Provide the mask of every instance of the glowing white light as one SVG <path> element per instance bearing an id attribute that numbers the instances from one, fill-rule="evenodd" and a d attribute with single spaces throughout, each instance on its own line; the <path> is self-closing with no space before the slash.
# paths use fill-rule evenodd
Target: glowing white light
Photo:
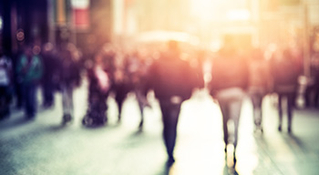
<path id="1" fill-rule="evenodd" d="M 89 4 L 89 0 L 71 0 L 71 4 L 73 8 L 80 9 L 84 9 L 88 8 Z"/>
<path id="2" fill-rule="evenodd" d="M 124 21 L 123 23 L 124 6 L 124 0 L 113 0 L 112 3 L 113 7 L 111 8 L 115 9 L 113 11 L 113 22 L 114 20 L 113 30 L 115 34 L 119 34 L 123 33 L 123 29 Z"/>
<path id="3" fill-rule="evenodd" d="M 2 18 L 0 16 L 0 30 L 2 30 Z"/>
<path id="4" fill-rule="evenodd" d="M 192 14 L 201 20 L 206 21 L 210 20 L 212 17 L 212 12 L 213 2 L 210 0 L 192 0 L 191 3 L 191 10 Z"/>
<path id="5" fill-rule="evenodd" d="M 236 10 L 232 10 L 227 13 L 227 18 L 230 20 L 249 20 L 250 18 L 250 12 L 248 10 L 244 9 L 240 9 Z"/>

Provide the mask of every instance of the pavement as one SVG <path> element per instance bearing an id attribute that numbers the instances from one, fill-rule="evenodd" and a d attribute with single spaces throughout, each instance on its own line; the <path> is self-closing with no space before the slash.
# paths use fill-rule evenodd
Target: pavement
<path id="1" fill-rule="evenodd" d="M 0 175 L 7 175 L 103 175 L 210 175 L 239 174 L 248 175 L 252 174 L 305 175 L 319 175 L 319 109 L 295 109 L 292 130 L 292 134 L 287 133 L 287 117 L 283 121 L 283 131 L 279 133 L 277 111 L 272 97 L 266 97 L 264 101 L 264 133 L 254 132 L 251 103 L 247 98 L 244 103 L 240 120 L 239 139 L 237 150 L 237 163 L 234 168 L 228 158 L 225 160 L 220 108 L 205 91 L 196 93 L 192 98 L 183 104 L 178 127 L 178 135 L 175 153 L 176 161 L 174 165 L 168 169 L 165 165 L 167 159 L 162 137 L 162 128 L 161 117 L 158 104 L 153 95 L 149 96 L 152 108 L 145 108 L 145 119 L 143 132 L 138 132 L 138 126 L 140 117 L 137 103 L 133 94 L 129 95 L 124 104 L 122 122 L 117 124 L 117 107 L 112 97 L 108 99 L 109 108 L 108 112 L 109 120 L 108 124 L 102 127 L 89 129 L 82 126 L 81 120 L 87 110 L 87 83 L 84 84 L 74 92 L 75 116 L 73 123 L 63 127 L 61 123 L 62 119 L 62 111 L 61 94 L 55 93 L 55 106 L 51 109 L 42 109 L 40 105 L 35 121 L 25 121 L 22 110 L 14 110 L 10 118 L 0 122 Z M 41 104 L 40 91 L 38 95 Z"/>

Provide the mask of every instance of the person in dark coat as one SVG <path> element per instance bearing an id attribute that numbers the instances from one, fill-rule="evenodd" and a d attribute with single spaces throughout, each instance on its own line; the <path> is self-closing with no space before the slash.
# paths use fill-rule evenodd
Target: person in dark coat
<path id="1" fill-rule="evenodd" d="M 106 123 L 107 121 L 107 117 L 106 112 L 108 108 L 106 101 L 108 97 L 112 83 L 110 79 L 110 77 L 109 72 L 105 69 L 105 65 L 103 63 L 103 56 L 101 53 L 97 53 L 94 58 L 94 62 L 91 68 L 87 70 L 87 74 L 89 82 L 88 106 L 88 109 L 86 114 L 82 121 L 82 124 L 88 127 L 102 125 Z"/>
<path id="2" fill-rule="evenodd" d="M 278 105 L 279 123 L 278 130 L 281 131 L 282 129 L 283 107 L 282 102 L 285 97 L 287 100 L 287 108 L 288 124 L 287 128 L 289 133 L 291 132 L 293 109 L 294 108 L 298 85 L 298 77 L 300 73 L 300 69 L 299 69 L 295 59 L 292 57 L 291 53 L 288 49 L 282 50 L 278 49 L 273 55 L 270 61 L 271 69 L 271 73 L 273 81 L 273 90 L 278 96 Z"/>
<path id="3" fill-rule="evenodd" d="M 59 61 L 54 50 L 54 46 L 50 43 L 46 43 L 43 48 L 43 50 L 41 54 L 43 62 L 43 75 L 42 80 L 43 100 L 43 107 L 47 108 L 52 106 L 54 103 L 54 94 L 55 88 L 54 75 L 56 75 L 58 71 L 58 61 Z"/>
<path id="4" fill-rule="evenodd" d="M 61 89 L 62 95 L 63 113 L 63 117 L 62 124 L 65 124 L 69 122 L 73 119 L 74 115 L 73 94 L 73 90 L 80 85 L 81 78 L 80 75 L 80 67 L 75 57 L 75 51 L 68 48 L 64 49 L 62 49 L 59 56 L 61 63 L 60 69 L 59 72 L 59 81 Z"/>
<path id="5" fill-rule="evenodd" d="M 264 59 L 263 54 L 261 50 L 256 48 L 252 50 L 252 52 L 250 56 L 249 67 L 249 86 L 248 91 L 253 107 L 253 115 L 255 127 L 255 131 L 259 131 L 263 132 L 262 122 L 263 114 L 263 110 L 262 105 L 263 99 L 270 91 L 271 85 L 269 67 L 267 61 Z"/>
<path id="6" fill-rule="evenodd" d="M 233 150 L 234 166 L 236 162 L 236 150 L 238 139 L 238 129 L 240 116 L 243 100 L 245 96 L 248 85 L 248 78 L 249 74 L 247 60 L 239 56 L 236 50 L 233 46 L 231 42 L 227 41 L 222 49 L 218 52 L 218 57 L 213 59 L 212 68 L 212 80 L 209 82 L 208 87 L 211 96 L 217 100 L 219 104 L 221 111 L 223 120 L 223 128 L 225 148 L 225 153 L 227 153 L 227 146 L 229 142 L 229 138 L 228 121 L 232 120 L 234 124 L 234 141 L 233 139 L 234 152 Z"/>
<path id="7" fill-rule="evenodd" d="M 319 53 L 317 53 L 312 56 L 311 61 L 310 68 L 311 80 L 309 84 L 306 88 L 305 93 L 305 103 L 306 107 L 312 107 L 319 108 Z"/>
<path id="8" fill-rule="evenodd" d="M 141 131 L 143 130 L 144 118 L 144 107 L 150 107 L 146 97 L 147 91 L 145 88 L 145 79 L 147 72 L 148 66 L 145 55 L 140 52 L 136 50 L 132 53 L 125 56 L 122 62 L 122 65 L 118 67 L 117 77 L 114 88 L 115 94 L 115 100 L 118 105 L 118 121 L 121 122 L 121 112 L 123 104 L 126 98 L 128 93 L 133 93 L 136 95 L 136 99 L 138 103 L 140 112 L 141 118 L 138 129 Z"/>
<path id="9" fill-rule="evenodd" d="M 163 136 L 166 149 L 168 156 L 167 166 L 171 165 L 175 162 L 174 155 L 174 151 L 177 134 L 177 126 L 182 103 L 191 97 L 193 89 L 195 89 L 198 81 L 196 78 L 201 78 L 196 76 L 196 72 L 192 70 L 188 62 L 181 60 L 177 41 L 169 41 L 169 49 L 167 53 L 163 53 L 159 59 L 154 61 L 149 70 L 147 80 L 147 89 L 154 89 L 155 96 L 159 101 L 160 107 L 162 114 L 162 119 L 164 128 L 163 131 Z"/>
<path id="10" fill-rule="evenodd" d="M 10 104 L 12 100 L 13 90 L 13 81 L 12 83 L 13 77 L 13 71 L 12 62 L 10 58 L 6 56 L 2 50 L 1 46 L 0 48 L 0 120 L 5 119 L 3 118 L 9 117 L 10 113 Z"/>

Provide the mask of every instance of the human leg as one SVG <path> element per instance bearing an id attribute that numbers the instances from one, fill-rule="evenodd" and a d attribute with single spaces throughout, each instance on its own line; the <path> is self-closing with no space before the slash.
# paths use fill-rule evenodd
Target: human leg
<path id="1" fill-rule="evenodd" d="M 27 118 L 31 119 L 35 117 L 37 103 L 36 98 L 36 86 L 32 83 L 25 83 L 23 89 L 24 87 L 24 94 L 23 94 L 25 102 L 25 111 Z"/>
<path id="2" fill-rule="evenodd" d="M 167 153 L 170 161 L 174 162 L 174 158 L 173 154 L 175 146 L 177 133 L 177 125 L 180 111 L 181 105 L 182 104 L 173 104 L 166 102 L 160 102 L 160 105 L 162 113 L 163 127 L 164 125 L 163 131 L 163 135 L 164 141 L 166 148 Z"/>
<path id="3" fill-rule="evenodd" d="M 53 90 L 54 92 L 53 88 L 53 84 L 52 83 L 44 82 L 43 85 L 43 94 L 44 104 L 43 102 L 44 107 L 51 107 L 53 105 L 54 101 Z"/>
<path id="4" fill-rule="evenodd" d="M 72 87 L 67 86 L 63 86 L 62 89 L 62 96 L 63 112 L 63 122 L 64 124 L 72 120 L 73 116 L 73 91 Z"/>
<path id="5" fill-rule="evenodd" d="M 228 125 L 227 125 L 229 118 L 229 113 L 228 104 L 225 100 L 221 99 L 218 100 L 218 101 L 222 115 L 223 132 L 223 136 L 225 147 L 225 152 L 227 152 L 228 136 L 229 135 L 228 132 Z"/>
<path id="6" fill-rule="evenodd" d="M 287 96 L 287 108 L 288 124 L 288 130 L 289 134 L 291 132 L 292 120 L 293 114 L 293 110 L 295 99 L 295 94 L 293 93 L 288 93 Z"/>
<path id="7" fill-rule="evenodd" d="M 231 117 L 234 123 L 234 149 L 236 149 L 238 141 L 238 137 L 239 123 L 240 116 L 241 112 L 242 104 L 243 99 L 242 98 L 238 98 L 238 99 L 233 100 L 230 105 L 230 107 Z"/>
<path id="8" fill-rule="evenodd" d="M 253 117 L 256 131 L 258 129 L 263 130 L 261 124 L 262 126 L 262 106 L 263 94 L 259 93 L 253 93 L 255 94 L 251 94 L 251 99 L 253 107 Z"/>
<path id="9" fill-rule="evenodd" d="M 283 118 L 282 114 L 283 116 L 282 105 L 283 94 L 278 94 L 278 108 L 279 122 L 278 130 L 281 131 L 282 129 L 282 116 Z"/>

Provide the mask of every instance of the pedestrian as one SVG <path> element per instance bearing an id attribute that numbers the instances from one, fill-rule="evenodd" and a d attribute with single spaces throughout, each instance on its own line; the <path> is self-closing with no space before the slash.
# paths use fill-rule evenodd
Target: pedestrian
<path id="1" fill-rule="evenodd" d="M 317 53 L 313 55 L 311 59 L 310 70 L 310 74 L 311 80 L 309 84 L 307 86 L 305 92 L 305 102 L 306 107 L 312 107 L 319 108 L 319 53 Z"/>
<path id="2" fill-rule="evenodd" d="M 123 102 L 128 93 L 134 93 L 137 101 L 138 103 L 141 119 L 138 127 L 140 131 L 142 131 L 144 122 L 144 108 L 146 107 L 150 107 L 146 97 L 147 93 L 147 91 L 145 88 L 145 80 L 147 72 L 148 67 L 146 54 L 144 52 L 142 55 L 142 50 L 135 50 L 134 52 L 130 53 L 129 53 L 124 57 L 123 64 L 123 68 L 122 68 L 124 75 L 122 83 L 117 85 L 123 85 L 121 86 L 116 86 L 121 89 L 117 89 L 116 99 L 121 99 L 118 97 L 122 96 L 124 97 L 122 101 L 120 100 L 116 100 L 117 102 L 122 102 L 118 104 L 119 106 L 123 105 Z M 121 92 L 124 95 L 120 95 Z M 120 110 L 123 107 L 119 107 Z M 121 111 L 118 112 L 121 114 Z M 120 121 L 120 116 L 119 119 Z"/>
<path id="3" fill-rule="evenodd" d="M 12 63 L 10 58 L 5 55 L 1 47 L 0 48 L 0 120 L 5 119 L 3 118 L 9 117 L 10 113 L 10 105 L 12 98 L 13 93 L 13 88 L 12 84 L 13 84 L 12 80 L 13 76 Z"/>
<path id="4" fill-rule="evenodd" d="M 223 132 L 224 134 L 225 152 L 227 156 L 227 146 L 229 142 L 229 136 L 228 121 L 233 121 L 234 125 L 234 137 L 233 144 L 234 148 L 233 155 L 234 165 L 236 162 L 236 149 L 238 141 L 238 129 L 240 116 L 243 100 L 246 94 L 246 90 L 248 85 L 248 68 L 247 61 L 243 58 L 238 55 L 236 50 L 232 44 L 231 38 L 226 40 L 224 47 L 219 51 L 217 58 L 214 58 L 212 62 L 212 79 L 208 84 L 208 88 L 210 92 L 210 95 L 218 101 L 221 111 L 223 120 Z"/>
<path id="5" fill-rule="evenodd" d="M 129 68 L 129 74 L 134 90 L 135 95 L 137 100 L 140 112 L 141 119 L 139 125 L 139 130 L 141 131 L 143 130 L 144 120 L 144 108 L 147 107 L 152 107 L 147 99 L 147 94 L 146 83 L 145 81 L 147 77 L 147 71 L 149 68 L 149 62 L 148 62 L 150 58 L 145 51 L 141 49 L 142 50 L 136 50 L 135 55 L 134 53 L 132 57 L 131 55 L 131 62 Z"/>
<path id="6" fill-rule="evenodd" d="M 289 133 L 291 133 L 292 128 L 293 107 L 294 109 L 298 85 L 298 77 L 300 73 L 298 66 L 296 62 L 292 56 L 290 50 L 286 49 L 285 50 L 277 49 L 273 55 L 270 61 L 272 80 L 273 78 L 273 85 L 274 91 L 278 96 L 278 109 L 279 121 L 278 130 L 282 132 L 283 105 L 282 107 L 283 98 L 287 98 L 287 110 L 288 124 L 287 128 Z"/>
<path id="7" fill-rule="evenodd" d="M 105 67 L 103 60 L 103 54 L 101 53 L 97 53 L 94 58 L 94 62 L 92 66 L 87 72 L 89 83 L 88 105 L 88 109 L 87 112 L 82 121 L 82 124 L 89 127 L 94 126 L 104 125 L 107 121 L 107 117 L 106 112 L 108 108 L 107 102 L 106 101 L 109 95 L 111 86 L 112 84 L 109 73 L 108 72 Z"/>
<path id="8" fill-rule="evenodd" d="M 258 48 L 252 50 L 252 52 L 250 56 L 249 67 L 249 86 L 248 91 L 253 107 L 253 118 L 255 126 L 255 131 L 259 130 L 263 133 L 262 121 L 262 117 L 263 113 L 262 106 L 263 99 L 267 94 L 270 90 L 271 86 L 269 67 L 266 60 L 265 60 L 263 56 L 263 52 Z"/>
<path id="9" fill-rule="evenodd" d="M 168 46 L 168 51 L 162 54 L 159 59 L 155 60 L 150 67 L 148 74 L 147 87 L 149 89 L 153 89 L 156 97 L 159 101 L 161 111 L 162 115 L 163 127 L 163 136 L 168 158 L 167 162 L 167 166 L 171 166 L 175 161 L 174 154 L 174 150 L 176 141 L 177 133 L 177 126 L 182 103 L 191 97 L 193 89 L 196 88 L 196 84 L 198 81 L 195 73 L 190 66 L 188 62 L 180 59 L 180 53 L 177 41 L 169 41 Z"/>
<path id="10" fill-rule="evenodd" d="M 52 107 L 54 103 L 54 99 L 55 83 L 54 76 L 57 74 L 58 70 L 58 59 L 57 59 L 53 44 L 51 43 L 46 43 L 43 47 L 41 54 L 41 55 L 43 62 L 43 73 L 42 82 L 41 80 L 42 85 L 43 107 L 46 108 Z"/>
<path id="11" fill-rule="evenodd" d="M 13 69 L 14 94 L 16 101 L 15 107 L 18 109 L 22 109 L 23 107 L 23 90 L 22 81 L 16 70 L 19 61 L 22 55 L 24 54 L 26 47 L 23 43 L 19 43 L 18 50 L 14 53 L 12 57 Z"/>
<path id="12" fill-rule="evenodd" d="M 42 76 L 43 67 L 42 66 L 42 62 L 40 56 L 39 57 L 40 47 L 38 46 L 27 46 L 25 49 L 24 53 L 20 58 L 18 61 L 17 66 L 17 72 L 19 80 L 20 81 L 22 82 L 23 97 L 26 117 L 28 119 L 34 119 L 36 114 L 37 103 L 36 92 L 37 86 Z"/>
<path id="13" fill-rule="evenodd" d="M 129 92 L 130 92 L 134 89 L 133 88 L 131 80 L 129 76 L 129 64 L 128 60 L 129 58 L 127 54 L 122 53 L 118 53 L 117 57 L 117 61 L 115 65 L 115 70 L 113 76 L 114 83 L 112 89 L 115 95 L 115 102 L 117 103 L 118 109 L 118 123 L 122 122 L 121 121 L 122 113 L 122 108 L 125 100 Z"/>
<path id="14" fill-rule="evenodd" d="M 81 79 L 80 74 L 80 68 L 77 61 L 75 57 L 74 51 L 69 48 L 62 48 L 60 52 L 59 59 L 61 63 L 61 64 L 59 72 L 59 83 L 62 95 L 63 115 L 62 120 L 62 124 L 66 124 L 70 122 L 71 122 L 74 117 L 73 93 L 74 88 L 78 87 L 80 84 Z"/>

